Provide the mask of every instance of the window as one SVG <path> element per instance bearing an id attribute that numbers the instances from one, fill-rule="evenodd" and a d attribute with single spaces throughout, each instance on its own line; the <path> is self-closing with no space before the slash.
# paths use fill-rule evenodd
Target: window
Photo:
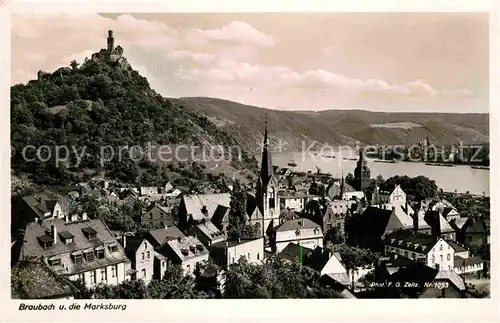
<path id="1" fill-rule="evenodd" d="M 447 254 L 447 259 L 449 262 L 450 258 L 450 254 Z"/>
<path id="2" fill-rule="evenodd" d="M 96 253 L 97 259 L 103 259 L 104 257 L 104 250 L 100 249 L 102 250 L 97 250 Z"/>
<path id="3" fill-rule="evenodd" d="M 89 252 L 85 253 L 85 258 L 86 262 L 90 262 L 94 261 L 94 253 L 92 252 Z"/>
<path id="4" fill-rule="evenodd" d="M 107 279 L 107 275 L 106 268 L 101 268 L 101 281 L 106 281 Z"/>
<path id="5" fill-rule="evenodd" d="M 411 254 L 412 259 L 416 260 L 414 259 L 416 259 L 416 254 L 414 253 Z"/>
<path id="6" fill-rule="evenodd" d="M 147 249 L 147 242 L 145 242 L 144 245 L 144 249 Z"/>
<path id="7" fill-rule="evenodd" d="M 146 251 L 147 259 L 150 259 L 150 251 L 147 251 L 147 253 Z"/>
<path id="8" fill-rule="evenodd" d="M 191 271 L 190 265 L 188 263 L 187 268 L 187 273 L 190 273 Z"/>
<path id="9" fill-rule="evenodd" d="M 145 253 L 142 253 L 142 260 L 145 260 Z"/>
<path id="10" fill-rule="evenodd" d="M 442 263 L 443 259 L 443 255 L 440 255 L 440 260 Z"/>
<path id="11" fill-rule="evenodd" d="M 142 277 L 144 277 L 145 279 L 146 275 L 146 269 L 144 269 L 146 268 L 142 269 Z"/>
<path id="12" fill-rule="evenodd" d="M 435 256 L 433 253 L 431 257 L 431 262 L 434 263 L 435 261 Z"/>
<path id="13" fill-rule="evenodd" d="M 114 246 L 110 246 L 109 249 L 111 253 L 117 252 L 118 250 L 118 246 L 116 245 L 112 245 Z"/>
<path id="14" fill-rule="evenodd" d="M 408 257 L 408 252 L 406 251 L 404 251 L 404 256 L 407 257 Z"/>
<path id="15" fill-rule="evenodd" d="M 161 266 L 164 267 L 166 265 L 164 260 L 161 261 Z"/>
<path id="16" fill-rule="evenodd" d="M 440 247 L 440 251 L 444 250 L 443 249 L 443 245 L 441 243 Z"/>
<path id="17" fill-rule="evenodd" d="M 77 264 L 77 266 L 82 264 L 83 262 L 83 258 L 82 254 L 78 254 L 74 255 L 74 262 L 76 266 Z"/>
<path id="18" fill-rule="evenodd" d="M 257 260 L 261 259 L 260 258 L 260 253 L 257 253 Z"/>
<path id="19" fill-rule="evenodd" d="M 90 282 L 94 284 L 96 283 L 96 271 L 94 270 L 92 271 L 90 271 Z"/>
<path id="20" fill-rule="evenodd" d="M 448 270 L 451 270 L 451 265 L 449 265 L 448 268 Z"/>
<path id="21" fill-rule="evenodd" d="M 232 263 L 235 263 L 235 258 L 233 256 L 232 260 Z"/>
<path id="22" fill-rule="evenodd" d="M 117 276 L 117 269 L 116 265 L 114 266 L 112 266 L 111 269 L 111 275 L 113 278 Z"/>
<path id="23" fill-rule="evenodd" d="M 250 253 L 248 253 L 248 258 L 246 259 L 250 260 Z"/>
<path id="24" fill-rule="evenodd" d="M 59 258 L 57 259 L 55 259 L 49 260 L 49 265 L 52 266 L 57 266 L 61 265 L 61 259 Z"/>
<path id="25" fill-rule="evenodd" d="M 64 239 L 64 243 L 67 244 L 69 244 L 73 242 L 73 239 L 71 238 L 66 238 L 68 239 Z"/>

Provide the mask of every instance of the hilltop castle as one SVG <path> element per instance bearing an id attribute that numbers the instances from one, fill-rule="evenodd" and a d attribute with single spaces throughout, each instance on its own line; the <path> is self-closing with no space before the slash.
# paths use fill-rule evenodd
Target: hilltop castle
<path id="1" fill-rule="evenodd" d="M 110 60 L 119 63 L 123 67 L 127 67 L 128 63 L 123 55 L 123 48 L 119 45 L 114 48 L 114 39 L 112 30 L 108 30 L 107 44 L 107 48 L 102 48 L 99 52 L 92 55 L 92 60 Z"/>

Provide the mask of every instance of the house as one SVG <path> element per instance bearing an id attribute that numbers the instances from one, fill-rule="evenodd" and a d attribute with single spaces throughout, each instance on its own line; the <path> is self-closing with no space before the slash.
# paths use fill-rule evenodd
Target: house
<path id="1" fill-rule="evenodd" d="M 424 219 L 427 224 L 431 227 L 432 234 L 438 235 L 448 240 L 456 240 L 456 233 L 454 229 L 450 225 L 438 210 L 428 210 L 425 214 Z"/>
<path id="2" fill-rule="evenodd" d="M 459 256 L 455 256 L 454 263 L 455 265 L 454 270 L 457 274 L 462 275 L 470 275 L 468 276 L 474 275 L 479 278 L 481 277 L 481 274 L 484 270 L 484 260 L 480 257 L 477 256 L 464 258 Z"/>
<path id="3" fill-rule="evenodd" d="M 226 275 L 225 271 L 218 266 L 214 264 L 209 264 L 203 269 L 200 275 L 197 280 L 197 288 L 206 292 L 215 294 L 215 298 L 219 298 L 223 296 L 225 292 L 225 287 Z"/>
<path id="4" fill-rule="evenodd" d="M 23 229 L 29 223 L 35 221 L 35 219 L 48 219 L 53 218 L 57 219 L 64 218 L 65 215 L 62 208 L 60 201 L 56 198 L 50 196 L 46 193 L 32 195 L 23 197 L 13 205 L 12 216 L 12 227 L 14 230 L 19 229 Z"/>
<path id="5" fill-rule="evenodd" d="M 169 261 L 167 257 L 156 251 L 153 252 L 154 257 L 153 270 L 153 279 L 160 280 L 162 279 L 166 270 L 167 266 L 169 263 Z"/>
<path id="6" fill-rule="evenodd" d="M 466 230 L 471 221 L 469 217 L 459 217 L 461 218 L 454 219 L 450 221 L 449 220 L 449 224 L 455 231 L 456 237 L 456 241 L 462 243 L 464 243 L 466 239 L 465 237 L 466 233 Z"/>
<path id="7" fill-rule="evenodd" d="M 277 254 L 282 259 L 292 262 L 297 262 L 303 264 L 304 259 L 307 255 L 313 251 L 314 250 L 307 247 L 299 246 L 301 245 L 291 242 Z"/>
<path id="8" fill-rule="evenodd" d="M 57 274 L 68 278 L 73 281 L 80 280 L 88 287 L 94 287 L 100 283 L 115 285 L 122 283 L 127 277 L 126 271 L 130 262 L 123 248 L 104 223 L 99 219 L 89 220 L 85 215 L 80 219 L 71 219 L 67 217 L 63 219 L 54 218 L 49 220 L 32 222 L 26 226 L 20 260 L 33 258 L 42 260 L 53 271 Z"/>
<path id="9" fill-rule="evenodd" d="M 263 260 L 264 254 L 264 239 L 262 238 L 246 239 L 242 239 L 220 242 L 213 244 L 209 247 L 210 252 L 210 256 L 216 264 L 224 268 L 239 261 L 239 259 L 243 257 L 250 263 L 259 263 Z"/>
<path id="10" fill-rule="evenodd" d="M 202 221 L 202 223 L 193 226 L 191 230 L 192 235 L 196 237 L 207 247 L 213 244 L 227 240 L 226 239 L 226 235 L 222 232 L 210 221 Z"/>
<path id="11" fill-rule="evenodd" d="M 413 228 L 413 219 L 400 208 L 393 207 L 392 209 L 382 209 L 374 206 L 370 206 L 365 209 L 363 213 L 359 215 L 352 216 L 346 226 L 347 238 L 349 244 L 356 245 L 363 248 L 367 248 L 375 251 L 379 251 L 383 250 L 383 240 L 386 234 L 396 230 Z"/>
<path id="12" fill-rule="evenodd" d="M 185 274 L 191 275 L 209 260 L 209 252 L 197 237 L 189 236 L 186 237 L 173 240 L 169 240 L 157 251 L 168 259 L 171 263 L 181 265 Z"/>
<path id="13" fill-rule="evenodd" d="M 282 210 L 302 211 L 307 203 L 311 200 L 318 197 L 314 195 L 301 194 L 291 191 L 280 191 L 278 194 L 281 211 Z"/>
<path id="14" fill-rule="evenodd" d="M 471 245 L 479 246 L 489 244 L 488 234 L 486 228 L 486 226 L 483 221 L 479 220 L 475 220 L 471 218 L 467 224 L 465 225 L 464 244 L 468 246 L 473 246 Z"/>
<path id="15" fill-rule="evenodd" d="M 154 273 L 154 246 L 146 239 L 132 236 L 128 237 L 124 234 L 122 242 L 126 255 L 131 261 L 129 270 L 130 274 L 130 279 L 135 280 L 143 280 L 147 284 L 153 279 Z"/>
<path id="16" fill-rule="evenodd" d="M 344 194 L 348 193 L 352 193 L 356 190 L 350 185 L 344 182 L 343 177 L 341 182 L 337 180 L 332 182 L 328 185 L 326 192 L 326 196 L 331 200 L 342 199 L 344 199 Z"/>
<path id="17" fill-rule="evenodd" d="M 416 262 L 406 267 L 402 268 L 396 273 L 391 276 L 390 281 L 394 287 L 399 282 L 405 282 L 405 284 L 399 283 L 399 288 L 393 288 L 393 290 L 398 292 L 402 295 L 411 298 L 466 298 L 466 289 L 464 281 L 454 270 L 443 270 L 427 266 L 421 263 Z"/>
<path id="18" fill-rule="evenodd" d="M 269 239 L 272 250 L 278 253 L 286 247 L 290 242 L 294 242 L 300 245 L 313 249 L 317 247 L 323 247 L 323 233 L 322 231 L 321 226 L 306 218 L 300 218 L 302 219 L 290 220 L 278 225 L 271 230 Z"/>
<path id="19" fill-rule="evenodd" d="M 383 191 L 377 186 L 374 193 L 372 195 L 372 204 L 376 205 L 379 204 L 403 205 L 407 204 L 406 198 L 406 194 L 398 184 L 392 190 L 388 191 Z"/>
<path id="20" fill-rule="evenodd" d="M 11 271 L 11 277 L 12 281 L 11 288 L 11 294 L 13 299 L 74 299 L 74 295 L 77 289 L 70 280 L 53 272 L 46 264 L 40 261 L 25 261 L 17 264 Z M 22 278 L 18 285 L 17 278 Z"/>
<path id="21" fill-rule="evenodd" d="M 139 195 L 142 196 L 157 197 L 155 196 L 161 195 L 160 188 L 156 187 L 140 187 L 138 189 L 139 191 Z"/>
<path id="22" fill-rule="evenodd" d="M 229 224 L 229 215 L 231 210 L 230 207 L 225 206 L 221 205 L 218 205 L 211 219 L 211 222 L 221 231 L 225 231 Z"/>
<path id="23" fill-rule="evenodd" d="M 304 262 L 304 264 L 319 272 L 321 276 L 328 274 L 348 274 L 346 269 L 341 262 L 341 258 L 339 253 L 331 253 L 327 248 L 318 247 L 308 254 Z"/>
<path id="24" fill-rule="evenodd" d="M 400 255 L 423 263 L 432 268 L 439 266 L 440 270 L 446 270 L 451 271 L 455 269 L 454 263 L 455 251 L 448 242 L 439 236 L 420 233 L 410 229 L 404 230 L 397 230 L 386 235 L 384 239 L 385 252 L 386 256 L 392 253 L 396 253 Z"/>
<path id="25" fill-rule="evenodd" d="M 324 213 L 317 223 L 319 223 L 322 227 L 323 233 L 325 234 L 333 228 L 336 228 L 341 236 L 344 236 L 345 232 L 345 222 L 346 216 L 351 215 L 353 211 L 353 207 L 357 202 L 353 200 L 336 200 L 328 203 Z"/>
<path id="26" fill-rule="evenodd" d="M 188 224 L 194 223 L 198 223 L 203 219 L 210 220 L 217 209 L 219 205 L 229 208 L 231 197 L 229 193 L 214 193 L 212 194 L 183 195 L 179 207 L 178 213 L 179 225 L 181 229 L 187 228 Z"/>
<path id="27" fill-rule="evenodd" d="M 145 237 L 153 246 L 156 249 L 163 246 L 166 242 L 170 240 L 174 240 L 178 238 L 183 238 L 187 237 L 175 226 L 171 226 L 171 227 L 160 229 L 151 230 L 147 233 Z"/>
<path id="28" fill-rule="evenodd" d="M 168 209 L 158 203 L 152 203 L 145 211 L 141 218 L 141 224 L 149 228 L 153 229 L 169 227 L 174 225 L 175 221 L 171 213 Z"/>

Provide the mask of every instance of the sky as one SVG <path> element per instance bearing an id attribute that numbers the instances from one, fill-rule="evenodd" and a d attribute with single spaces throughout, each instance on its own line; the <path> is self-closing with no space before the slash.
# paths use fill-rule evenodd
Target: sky
<path id="1" fill-rule="evenodd" d="M 148 79 L 152 87 L 166 97 L 184 97 L 201 96 L 221 98 L 272 109 L 285 110 L 305 110 L 354 109 L 395 112 L 489 112 L 489 29 L 487 13 L 263 13 L 186 14 L 172 13 L 150 14 L 86 14 L 13 14 L 12 19 L 12 84 L 23 83 L 35 78 L 38 70 L 53 71 L 75 59 L 79 62 L 106 45 L 107 30 L 114 30 L 115 45 L 124 47 L 124 55 L 132 66 Z"/>

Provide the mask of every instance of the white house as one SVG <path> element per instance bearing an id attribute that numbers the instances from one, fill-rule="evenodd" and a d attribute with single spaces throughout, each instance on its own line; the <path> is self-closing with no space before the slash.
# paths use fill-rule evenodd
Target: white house
<path id="1" fill-rule="evenodd" d="M 80 280 L 89 288 L 93 287 L 101 283 L 109 285 L 118 285 L 128 278 L 126 271 L 130 264 L 130 260 L 126 257 L 124 249 L 102 221 L 97 219 L 91 220 L 85 217 L 79 218 L 51 219 L 29 223 L 26 227 L 21 255 L 21 259 L 34 257 L 42 260 L 55 273 L 66 277 L 73 281 Z"/>
<path id="2" fill-rule="evenodd" d="M 382 204 L 399 205 L 403 206 L 407 203 L 406 194 L 399 185 L 396 185 L 394 189 L 390 192 L 386 191 L 381 191 L 377 186 L 375 191 L 372 195 L 372 204 L 377 205 Z"/>
<path id="3" fill-rule="evenodd" d="M 439 266 L 440 270 L 453 270 L 455 267 L 454 261 L 455 251 L 447 241 L 440 237 L 432 235 L 420 233 L 410 229 L 402 230 L 391 232 L 384 239 L 385 254 L 395 253 L 424 263 L 428 266 L 435 268 Z"/>
<path id="4" fill-rule="evenodd" d="M 299 245 L 313 249 L 317 247 L 323 247 L 323 233 L 321 227 L 317 224 L 310 220 L 302 217 L 301 219 L 291 220 L 285 222 L 273 228 L 270 233 L 270 243 L 274 252 L 279 252 L 285 248 L 291 241 Z"/>
<path id="5" fill-rule="evenodd" d="M 230 265 L 238 262 L 240 258 L 245 258 L 247 262 L 256 264 L 261 262 L 264 258 L 264 238 L 258 238 L 256 239 L 241 239 L 237 240 L 220 242 L 212 244 L 209 248 L 211 257 L 217 265 L 224 267 L 224 268 Z"/>
<path id="6" fill-rule="evenodd" d="M 167 257 L 172 263 L 181 265 L 185 274 L 193 275 L 197 268 L 206 263 L 209 258 L 209 252 L 201 242 L 196 238 L 192 236 L 188 236 L 186 237 L 169 240 L 157 251 L 161 254 Z"/>

